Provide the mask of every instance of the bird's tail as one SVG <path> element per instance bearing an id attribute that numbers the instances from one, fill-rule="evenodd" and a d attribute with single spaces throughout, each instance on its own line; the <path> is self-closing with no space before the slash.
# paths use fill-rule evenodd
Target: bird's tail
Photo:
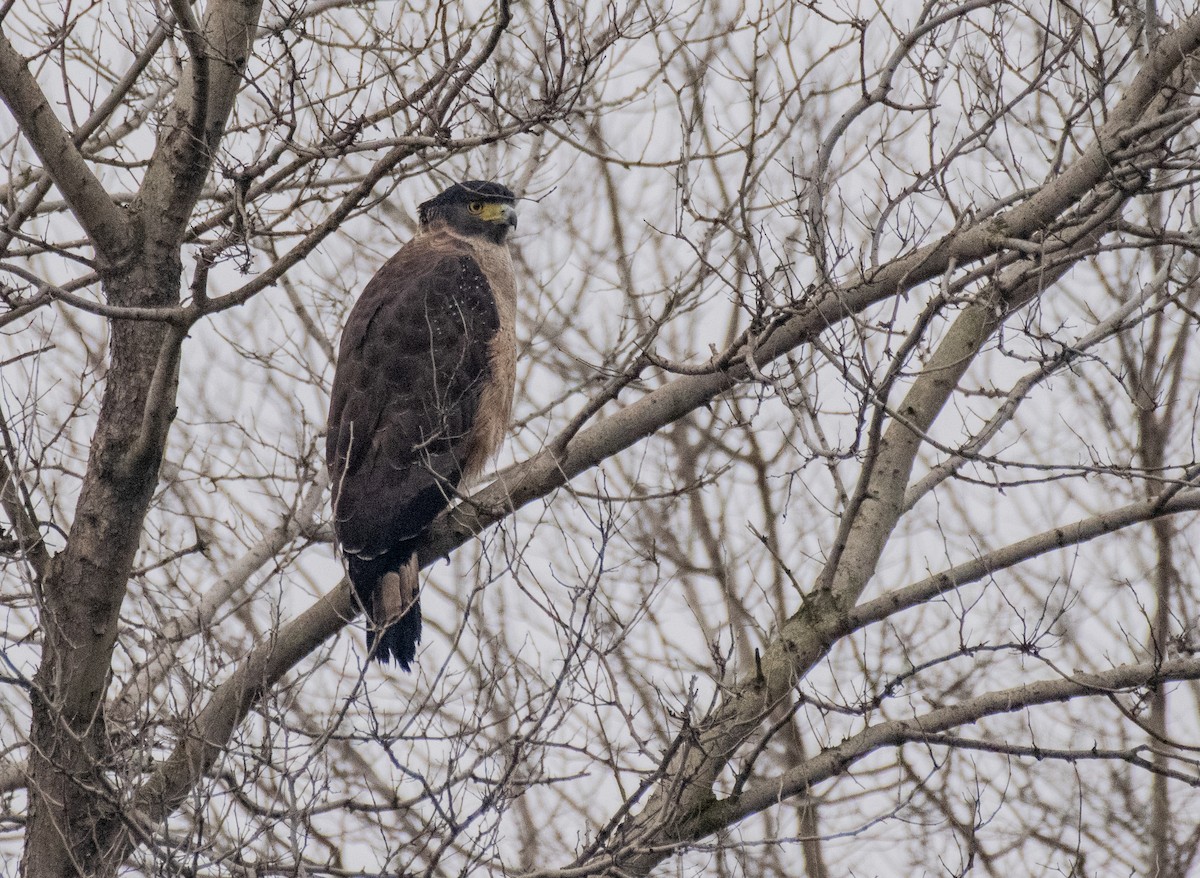
<path id="1" fill-rule="evenodd" d="M 368 651 L 384 664 L 392 660 L 407 672 L 415 658 L 417 645 L 421 639 L 422 620 L 419 602 L 419 569 L 416 555 L 411 552 L 390 552 L 368 561 L 362 560 L 352 555 L 347 556 L 348 572 L 359 600 L 368 617 L 367 638 Z"/>

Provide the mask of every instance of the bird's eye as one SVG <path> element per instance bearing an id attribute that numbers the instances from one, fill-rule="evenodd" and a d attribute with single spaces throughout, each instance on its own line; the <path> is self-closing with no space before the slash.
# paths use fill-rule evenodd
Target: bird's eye
<path id="1" fill-rule="evenodd" d="M 476 202 L 471 202 L 468 206 L 470 213 L 474 214 L 478 214 L 482 212 L 483 208 L 483 203 L 478 201 L 474 201 Z"/>

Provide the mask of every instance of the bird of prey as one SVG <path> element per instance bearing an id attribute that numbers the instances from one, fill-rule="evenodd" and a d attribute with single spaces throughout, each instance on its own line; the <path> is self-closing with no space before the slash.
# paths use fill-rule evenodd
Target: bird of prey
<path id="1" fill-rule="evenodd" d="M 460 485 L 477 474 L 497 448 L 507 428 L 515 381 L 515 278 L 506 238 L 517 223 L 514 192 L 493 181 L 468 181 L 452 186 L 419 207 L 419 231 L 369 281 L 351 312 L 343 332 L 332 389 L 326 452 L 333 493 L 333 527 L 357 596 L 368 616 L 367 649 L 385 664 L 391 659 L 408 671 L 421 635 L 416 548 L 437 515 L 447 507 Z"/>

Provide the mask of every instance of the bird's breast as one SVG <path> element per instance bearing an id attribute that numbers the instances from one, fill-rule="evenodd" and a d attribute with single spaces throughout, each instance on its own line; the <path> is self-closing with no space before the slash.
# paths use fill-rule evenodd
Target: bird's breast
<path id="1" fill-rule="evenodd" d="M 475 258 L 491 289 L 499 317 L 499 328 L 488 344 L 489 378 L 481 394 L 470 438 L 470 449 L 464 465 L 464 481 L 476 477 L 498 448 L 507 432 L 512 406 L 515 383 L 516 345 L 515 331 L 516 299 L 515 275 L 507 246 L 472 242 Z"/>

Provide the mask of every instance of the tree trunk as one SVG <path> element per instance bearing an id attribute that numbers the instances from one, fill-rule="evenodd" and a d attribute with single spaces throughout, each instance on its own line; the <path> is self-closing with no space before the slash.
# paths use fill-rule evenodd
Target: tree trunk
<path id="1" fill-rule="evenodd" d="M 123 793 L 107 779 L 105 769 L 111 759 L 103 712 L 120 610 L 162 457 L 161 442 L 138 460 L 130 458 L 129 437 L 138 435 L 163 345 L 172 343 L 169 328 L 160 322 L 116 321 L 111 332 L 111 366 L 88 466 L 67 547 L 52 559 L 39 595 L 44 631 L 43 658 L 34 682 L 29 828 L 24 867 L 29 876 L 113 875 L 120 864 L 106 856 L 124 825 L 119 806 Z M 171 305 L 179 301 L 180 261 L 177 253 L 148 268 L 145 258 L 127 274 L 109 281 L 107 289 L 112 304 Z M 173 406 L 175 373 L 172 368 L 166 398 Z"/>

